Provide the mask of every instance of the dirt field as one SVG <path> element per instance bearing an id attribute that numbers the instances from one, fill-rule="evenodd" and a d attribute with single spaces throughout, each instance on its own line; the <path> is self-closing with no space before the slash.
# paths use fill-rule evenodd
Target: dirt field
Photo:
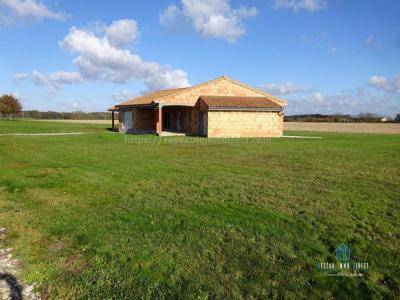
<path id="1" fill-rule="evenodd" d="M 392 134 L 400 134 L 400 123 L 328 123 L 306 122 L 284 122 L 284 131 L 304 131 L 327 132 L 356 133 L 369 133 Z"/>

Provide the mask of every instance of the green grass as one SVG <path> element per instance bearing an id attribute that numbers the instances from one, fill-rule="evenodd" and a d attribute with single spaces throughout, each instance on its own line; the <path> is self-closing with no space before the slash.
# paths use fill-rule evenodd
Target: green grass
<path id="1" fill-rule="evenodd" d="M 385 135 L 319 133 L 323 140 L 272 139 L 272 144 L 173 144 L 125 145 L 123 135 L 106 132 L 99 132 L 88 135 L 47 137 L 0 136 L 0 225 L 9 228 L 7 246 L 13 247 L 25 266 L 24 280 L 41 283 L 41 292 L 50 298 L 114 299 L 151 298 L 351 298 L 397 298 L 400 293 L 400 137 Z M 368 262 L 370 267 L 362 278 L 327 277 L 315 268 L 318 261 L 335 261 L 334 248 L 341 243 L 350 244 L 354 260 Z M 26 127 L 23 122 L 13 122 L 20 130 Z M 58 124 L 46 123 L 49 131 Z M 26 130 L 37 130 L 29 123 Z"/>
<path id="2" fill-rule="evenodd" d="M 38 121 L 2 120 L 0 120 L 0 134 L 15 133 L 47 133 L 54 132 L 52 133 L 67 132 L 81 132 L 100 131 L 104 131 L 104 129 L 111 126 L 111 120 L 109 125 L 107 124 L 91 124 L 69 123 L 60 122 Z"/>

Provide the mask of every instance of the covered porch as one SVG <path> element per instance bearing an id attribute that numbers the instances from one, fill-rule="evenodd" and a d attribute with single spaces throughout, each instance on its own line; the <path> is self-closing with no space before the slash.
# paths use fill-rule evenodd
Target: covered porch
<path id="1" fill-rule="evenodd" d="M 130 107 L 117 108 L 119 113 L 119 132 L 122 132 L 130 134 L 156 134 L 161 136 L 182 135 L 188 135 L 193 133 L 193 121 L 194 109 L 192 106 L 184 105 L 155 105 L 137 105 Z"/>

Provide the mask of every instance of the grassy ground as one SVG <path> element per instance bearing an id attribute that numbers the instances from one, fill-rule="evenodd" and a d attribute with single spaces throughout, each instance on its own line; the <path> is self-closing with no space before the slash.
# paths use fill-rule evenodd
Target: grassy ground
<path id="1" fill-rule="evenodd" d="M 52 122 L 50 123 L 46 121 L 29 121 L 11 120 L 13 121 L 5 120 L 0 120 L 0 134 L 15 133 L 46 133 L 53 132 L 57 133 L 62 132 L 79 132 L 100 131 L 104 131 L 104 129 L 111 126 L 111 122 L 108 124 L 84 124 L 74 123 Z"/>
<path id="2" fill-rule="evenodd" d="M 400 137 L 393 135 L 341 134 L 319 134 L 323 140 L 273 139 L 271 144 L 230 144 L 218 145 L 196 144 L 125 144 L 123 135 L 105 132 L 81 136 L 25 137 L 0 136 L 0 225 L 9 228 L 8 246 L 12 246 L 25 265 L 24 279 L 41 283 L 42 293 L 52 298 L 207 298 L 259 298 L 272 297 L 325 298 L 398 297 L 400 293 Z M 334 261 L 334 248 L 342 242 L 351 245 L 353 260 L 369 262 L 369 269 L 363 278 L 328 277 L 316 269 L 317 262 Z M 26 125 L 15 122 L 18 132 Z M 54 124 L 46 123 L 50 132 Z M 65 128 L 76 124 L 59 124 Z M 38 130 L 29 125 L 28 130 Z"/>

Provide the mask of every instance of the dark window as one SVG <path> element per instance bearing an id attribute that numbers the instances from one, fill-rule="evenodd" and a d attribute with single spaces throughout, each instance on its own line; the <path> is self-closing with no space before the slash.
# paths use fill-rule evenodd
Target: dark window
<path id="1" fill-rule="evenodd" d="M 171 129 L 171 123 L 170 116 L 170 112 L 166 111 L 164 112 L 163 113 L 163 119 L 162 121 L 163 125 L 163 129 Z"/>

